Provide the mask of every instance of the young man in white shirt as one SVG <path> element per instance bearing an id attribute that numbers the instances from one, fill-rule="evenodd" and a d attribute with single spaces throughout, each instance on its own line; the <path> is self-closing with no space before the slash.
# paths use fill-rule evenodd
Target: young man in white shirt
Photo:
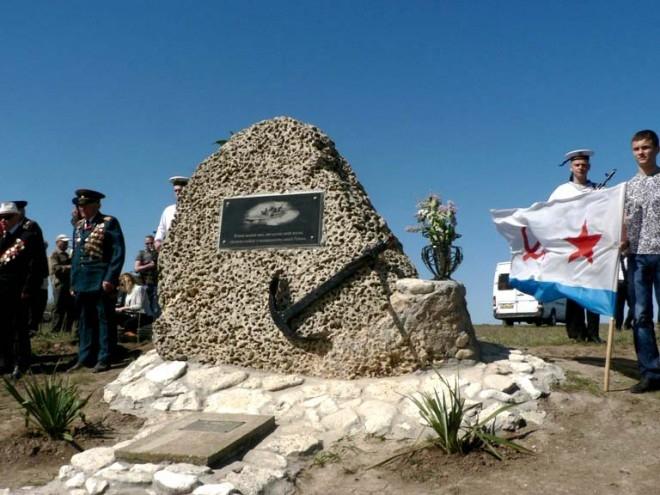
<path id="1" fill-rule="evenodd" d="M 154 238 L 155 244 L 155 248 L 159 251 L 166 237 L 172 222 L 176 213 L 176 202 L 174 204 L 167 206 L 162 213 L 158 227 Z M 183 189 L 189 181 L 189 177 L 179 176 L 170 177 L 169 182 L 173 185 L 173 189 L 177 203 Z"/>

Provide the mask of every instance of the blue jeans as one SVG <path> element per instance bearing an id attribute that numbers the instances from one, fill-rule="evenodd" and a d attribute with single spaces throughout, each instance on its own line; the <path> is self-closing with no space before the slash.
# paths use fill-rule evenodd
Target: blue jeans
<path id="1" fill-rule="evenodd" d="M 653 313 L 653 286 L 660 287 L 660 254 L 631 254 L 628 258 L 629 284 L 629 295 L 631 304 L 634 309 L 635 323 L 633 327 L 634 341 L 641 376 L 653 380 L 660 380 L 660 361 L 654 326 Z"/>

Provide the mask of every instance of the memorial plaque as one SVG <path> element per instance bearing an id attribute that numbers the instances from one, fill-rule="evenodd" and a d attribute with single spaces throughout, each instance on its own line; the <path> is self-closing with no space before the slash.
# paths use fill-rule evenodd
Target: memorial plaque
<path id="1" fill-rule="evenodd" d="M 217 466 L 222 463 L 239 457 L 259 442 L 275 428 L 274 416 L 234 414 L 192 413 L 184 417 L 165 424 L 158 430 L 143 438 L 136 440 L 115 452 L 117 459 L 135 463 L 180 462 L 211 466 Z"/>
<path id="2" fill-rule="evenodd" d="M 320 246 L 323 224 L 323 213 L 324 193 L 319 191 L 300 193 L 245 196 L 227 198 L 223 201 L 221 215 L 219 249 L 250 249 L 305 246 Z"/>

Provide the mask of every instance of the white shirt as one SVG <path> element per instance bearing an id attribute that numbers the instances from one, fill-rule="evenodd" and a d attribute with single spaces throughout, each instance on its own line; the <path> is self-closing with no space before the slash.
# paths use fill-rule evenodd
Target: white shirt
<path id="1" fill-rule="evenodd" d="M 124 306 L 131 311 L 150 315 L 151 311 L 148 298 L 146 295 L 146 290 L 144 286 L 135 284 L 130 292 L 126 296 L 125 302 Z"/>
<path id="2" fill-rule="evenodd" d="M 557 199 L 564 199 L 574 197 L 594 190 L 594 186 L 593 183 L 589 182 L 585 185 L 570 181 L 560 185 L 553 191 L 548 200 L 549 201 Z"/>
<path id="3" fill-rule="evenodd" d="M 166 207 L 163 212 L 161 216 L 159 224 L 155 235 L 154 240 L 161 243 L 165 240 L 166 236 L 176 212 L 176 203 Z"/>

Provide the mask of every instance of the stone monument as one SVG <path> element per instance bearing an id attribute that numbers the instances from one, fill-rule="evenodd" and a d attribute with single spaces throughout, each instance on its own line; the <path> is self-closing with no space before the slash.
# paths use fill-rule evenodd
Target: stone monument
<path id="1" fill-rule="evenodd" d="M 337 152 L 333 142 L 317 128 L 284 116 L 261 122 L 239 132 L 197 167 L 177 206 L 177 214 L 161 252 L 160 302 L 164 312 L 154 325 L 154 343 L 162 358 L 175 360 L 192 359 L 211 364 L 230 364 L 280 372 L 340 378 L 399 375 L 448 358 L 477 358 L 477 344 L 465 303 L 463 286 L 455 282 L 434 283 L 415 279 L 416 271 L 382 217 L 378 215 L 347 161 Z"/>

